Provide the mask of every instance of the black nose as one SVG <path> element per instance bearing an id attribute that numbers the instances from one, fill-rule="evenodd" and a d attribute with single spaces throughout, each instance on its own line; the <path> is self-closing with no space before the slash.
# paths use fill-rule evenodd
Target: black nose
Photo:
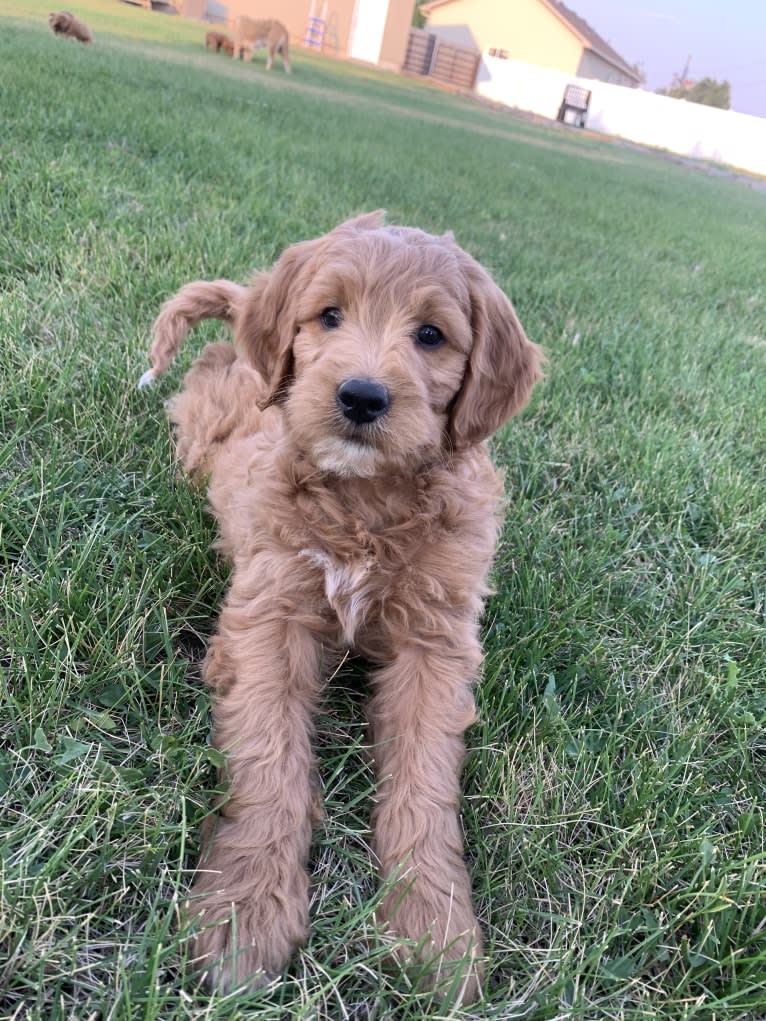
<path id="1" fill-rule="evenodd" d="M 370 380 L 352 378 L 342 383 L 337 390 L 336 401 L 344 416 L 353 422 L 358 424 L 369 423 L 382 416 L 386 413 L 390 405 L 390 399 L 387 389 L 380 384 Z"/>

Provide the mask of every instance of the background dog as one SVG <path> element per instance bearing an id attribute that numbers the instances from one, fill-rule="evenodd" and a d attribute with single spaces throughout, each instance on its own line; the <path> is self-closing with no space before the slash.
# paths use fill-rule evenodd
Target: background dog
<path id="1" fill-rule="evenodd" d="M 255 20 L 245 16 L 239 16 L 235 23 L 235 34 L 233 54 L 234 58 L 240 57 L 247 51 L 247 59 L 251 58 L 255 48 L 265 46 L 268 52 L 266 70 L 271 69 L 274 57 L 278 51 L 281 55 L 285 72 L 291 73 L 291 65 L 289 57 L 289 48 L 288 33 L 286 27 L 277 20 Z"/>
<path id="2" fill-rule="evenodd" d="M 49 13 L 48 22 L 54 34 L 75 39 L 86 44 L 91 43 L 93 39 L 92 33 L 86 24 L 67 11 Z"/>
<path id="3" fill-rule="evenodd" d="M 228 36 L 222 33 L 213 31 L 208 31 L 205 37 L 205 45 L 206 49 L 213 49 L 217 52 L 222 51 L 232 56 L 234 47 L 233 42 Z"/>
<path id="4" fill-rule="evenodd" d="M 426 965 L 436 989 L 466 1003 L 480 995 L 482 942 L 463 856 L 458 797 L 464 730 L 476 719 L 472 689 L 480 668 L 479 620 L 499 527 L 503 483 L 491 464 L 484 439 L 525 405 L 540 374 L 541 351 L 526 337 L 509 301 L 484 270 L 448 236 L 434 237 L 414 229 L 383 226 L 379 213 L 344 222 L 324 237 L 290 246 L 270 272 L 258 274 L 247 289 L 225 280 L 189 284 L 164 306 L 156 323 L 147 382 L 164 370 L 190 327 L 205 318 L 221 318 L 233 328 L 235 345 L 210 344 L 187 374 L 183 391 L 168 404 L 180 459 L 188 472 L 209 483 L 208 497 L 220 529 L 220 548 L 233 564 L 232 580 L 204 668 L 214 699 L 214 744 L 228 755 L 229 796 L 208 828 L 188 910 L 198 926 L 194 954 L 213 985 L 228 990 L 246 978 L 253 987 L 282 970 L 293 948 L 305 941 L 308 928 L 308 852 L 318 804 L 313 784 L 312 719 L 332 660 L 352 648 L 372 664 L 369 707 L 379 791 L 373 813 L 374 849 L 388 887 L 380 916 L 404 942 L 398 953 Z"/>

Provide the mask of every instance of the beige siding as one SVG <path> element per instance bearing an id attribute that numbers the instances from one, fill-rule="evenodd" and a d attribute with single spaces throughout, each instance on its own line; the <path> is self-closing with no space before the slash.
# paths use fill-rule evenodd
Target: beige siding
<path id="1" fill-rule="evenodd" d="M 303 39 L 310 5 L 309 0 L 281 0 L 277 3 L 270 3 L 266 0 L 217 0 L 217 5 L 225 6 L 227 13 L 227 22 L 231 28 L 239 15 L 245 15 L 254 19 L 268 19 L 273 18 L 282 22 L 288 30 L 290 41 L 297 42 Z"/>
<path id="2" fill-rule="evenodd" d="M 311 4 L 309 0 L 179 0 L 189 8 L 188 17 L 203 17 L 206 9 L 221 19 L 231 32 L 237 17 L 242 14 L 255 19 L 276 18 L 287 27 L 291 44 L 303 44 Z M 403 62 L 412 14 L 413 0 L 390 0 L 379 61 L 380 65 L 398 70 Z M 329 0 L 327 11 L 327 25 L 324 50 L 329 55 L 344 58 L 348 56 L 351 28 L 357 0 Z"/>
<path id="3" fill-rule="evenodd" d="M 311 4 L 309 0 L 240 0 L 216 0 L 216 7 L 225 7 L 227 23 L 231 29 L 237 17 L 242 14 L 254 19 L 274 18 L 282 22 L 288 30 L 289 37 L 291 44 L 301 44 L 304 39 Z M 352 14 L 354 7 L 354 0 L 332 0 L 328 5 L 328 22 L 332 18 L 333 28 L 337 38 L 338 47 L 337 55 L 345 57 Z"/>
<path id="4" fill-rule="evenodd" d="M 201 19 L 205 17 L 207 6 L 207 0 L 180 0 L 176 5 L 177 12 L 187 18 L 196 19 Z"/>
<path id="5" fill-rule="evenodd" d="M 506 51 L 509 58 L 531 64 L 559 69 L 574 74 L 580 62 L 582 47 L 576 36 L 547 8 L 537 0 L 463 0 L 456 0 L 434 9 L 428 17 L 427 28 L 460 45 L 473 45 L 481 51 L 492 48 Z"/>
<path id="6" fill-rule="evenodd" d="M 393 70 L 400 70 L 404 60 L 413 11 L 413 5 L 412 0 L 390 0 L 388 13 L 379 61 L 380 66 Z"/>
<path id="7" fill-rule="evenodd" d="M 344 58 L 348 55 L 348 51 L 351 39 L 351 30 L 355 7 L 355 0 L 331 0 L 328 4 L 328 12 L 327 19 L 329 32 L 328 37 L 328 42 L 332 41 L 332 47 L 325 50 L 330 54 L 339 58 Z"/>

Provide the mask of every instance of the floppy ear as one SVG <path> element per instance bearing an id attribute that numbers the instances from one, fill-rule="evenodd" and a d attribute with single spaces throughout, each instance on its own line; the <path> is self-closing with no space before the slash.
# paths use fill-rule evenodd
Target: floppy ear
<path id="1" fill-rule="evenodd" d="M 264 401 L 264 407 L 281 399 L 292 377 L 293 367 L 293 342 L 298 329 L 295 312 L 298 297 L 301 291 L 299 280 L 303 271 L 314 255 L 321 239 L 297 243 L 287 248 L 270 272 L 256 274 L 242 302 L 235 326 L 235 344 L 262 375 L 268 386 L 268 394 Z"/>
<path id="2" fill-rule="evenodd" d="M 462 385 L 452 405 L 449 427 L 451 439 L 456 449 L 468 447 L 485 439 L 526 405 L 535 385 L 542 377 L 541 367 L 544 357 L 541 349 L 527 338 L 510 301 L 480 265 L 468 256 L 464 269 L 469 287 L 473 344 Z"/>
<path id="3" fill-rule="evenodd" d="M 270 272 L 257 274 L 252 281 L 241 307 L 234 329 L 235 343 L 264 378 L 268 385 L 268 393 L 263 406 L 277 402 L 283 397 L 293 373 L 293 341 L 298 329 L 295 312 L 297 300 L 302 290 L 301 279 L 304 271 L 324 241 L 323 237 L 298 243 L 287 248 Z M 383 224 L 384 211 L 378 210 L 344 221 L 330 233 L 374 229 Z"/>

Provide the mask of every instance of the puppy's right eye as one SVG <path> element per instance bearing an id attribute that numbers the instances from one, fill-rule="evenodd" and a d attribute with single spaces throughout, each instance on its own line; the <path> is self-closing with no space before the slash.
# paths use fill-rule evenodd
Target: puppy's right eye
<path id="1" fill-rule="evenodd" d="M 336 307 L 328 307 L 321 312 L 319 318 L 324 329 L 329 330 L 333 330 L 339 328 L 342 323 L 342 313 L 340 309 Z"/>
<path id="2" fill-rule="evenodd" d="M 444 336 L 438 328 L 430 324 L 421 325 L 416 334 L 416 340 L 419 346 L 426 348 L 435 348 L 441 346 L 444 341 Z"/>

